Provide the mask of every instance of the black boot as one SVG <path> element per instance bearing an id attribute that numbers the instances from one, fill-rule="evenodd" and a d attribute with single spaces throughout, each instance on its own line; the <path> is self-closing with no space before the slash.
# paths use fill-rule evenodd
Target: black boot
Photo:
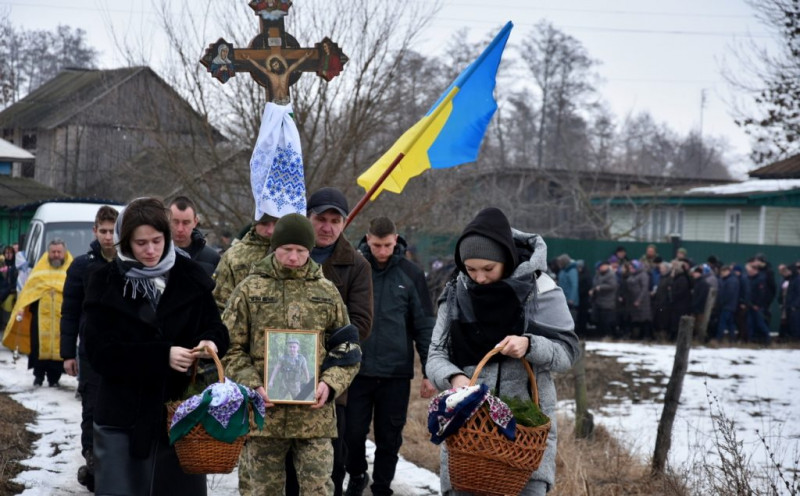
<path id="1" fill-rule="evenodd" d="M 369 476 L 366 472 L 358 476 L 351 476 L 345 494 L 347 496 L 362 496 L 363 492 L 367 486 L 370 480 Z"/>
<path id="2" fill-rule="evenodd" d="M 87 463 L 79 468 L 77 474 L 77 479 L 80 484 L 86 487 L 89 491 L 94 492 L 94 458 L 92 450 L 84 450 L 83 455 Z"/>

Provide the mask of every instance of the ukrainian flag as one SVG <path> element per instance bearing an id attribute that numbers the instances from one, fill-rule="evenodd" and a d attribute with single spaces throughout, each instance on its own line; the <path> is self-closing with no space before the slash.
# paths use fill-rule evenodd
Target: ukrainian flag
<path id="1" fill-rule="evenodd" d="M 439 169 L 452 167 L 476 160 L 485 131 L 497 107 L 493 94 L 498 67 L 513 24 L 509 21 L 478 58 L 460 74 L 422 119 L 402 135 L 387 152 L 356 180 L 368 193 L 395 160 L 399 160 L 397 166 L 374 192 L 370 199 L 375 200 L 383 189 L 399 194 L 410 178 L 419 175 L 429 168 Z"/>

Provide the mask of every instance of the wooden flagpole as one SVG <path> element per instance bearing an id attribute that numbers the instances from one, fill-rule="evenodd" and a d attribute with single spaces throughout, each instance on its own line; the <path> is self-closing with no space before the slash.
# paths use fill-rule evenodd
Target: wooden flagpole
<path id="1" fill-rule="evenodd" d="M 400 152 L 393 161 L 382 174 L 369 190 L 365 194 L 362 198 L 352 210 L 348 216 L 344 228 L 345 229 L 349 226 L 352 221 L 363 208 L 372 196 L 387 178 L 399 164 L 406 154 Z"/>

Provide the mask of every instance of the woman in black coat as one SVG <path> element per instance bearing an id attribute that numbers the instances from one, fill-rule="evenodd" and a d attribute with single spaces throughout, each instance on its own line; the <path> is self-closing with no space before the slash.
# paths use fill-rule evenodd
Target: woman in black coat
<path id="1" fill-rule="evenodd" d="M 91 364 L 101 377 L 94 417 L 95 494 L 134 495 L 206 495 L 205 475 L 185 475 L 180 468 L 173 448 L 168 444 L 165 402 L 182 399 L 190 380 L 190 369 L 196 359 L 209 357 L 195 348 L 207 345 L 221 356 L 227 351 L 229 340 L 227 329 L 222 323 L 212 295 L 213 282 L 200 266 L 176 252 L 172 244 L 167 210 L 161 201 L 150 198 L 140 198 L 129 204 L 115 226 L 118 258 L 90 276 L 84 301 L 86 350 Z"/>

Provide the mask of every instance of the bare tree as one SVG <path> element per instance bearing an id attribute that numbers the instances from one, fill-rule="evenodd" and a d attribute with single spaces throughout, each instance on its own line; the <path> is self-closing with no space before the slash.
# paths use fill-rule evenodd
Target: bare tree
<path id="1" fill-rule="evenodd" d="M 571 126 L 579 123 L 580 119 L 574 111 L 586 97 L 594 92 L 592 68 L 595 64 L 579 41 L 557 29 L 547 21 L 540 21 L 523 41 L 520 53 L 536 83 L 540 96 L 540 107 L 536 164 L 538 168 L 559 166 Z M 546 157 L 547 149 L 552 150 L 550 156 Z"/>
<path id="2" fill-rule="evenodd" d="M 754 100 L 751 105 L 734 105 L 733 111 L 737 116 L 736 121 L 753 139 L 752 159 L 759 164 L 768 163 L 800 152 L 800 66 L 800 3 L 793 0 L 746 0 L 755 11 L 760 21 L 773 32 L 778 42 L 776 50 L 769 50 L 753 42 L 737 48 L 735 55 L 747 72 L 743 75 L 730 69 L 725 72 L 727 79 L 736 91 L 743 92 Z"/>
<path id="3" fill-rule="evenodd" d="M 95 67 L 98 54 L 97 49 L 87 46 L 85 31 L 60 24 L 54 31 L 38 30 L 26 30 L 14 27 L 6 14 L 0 13 L 0 108 L 14 103 L 53 77 L 64 68 L 69 67 L 90 68 Z"/>

